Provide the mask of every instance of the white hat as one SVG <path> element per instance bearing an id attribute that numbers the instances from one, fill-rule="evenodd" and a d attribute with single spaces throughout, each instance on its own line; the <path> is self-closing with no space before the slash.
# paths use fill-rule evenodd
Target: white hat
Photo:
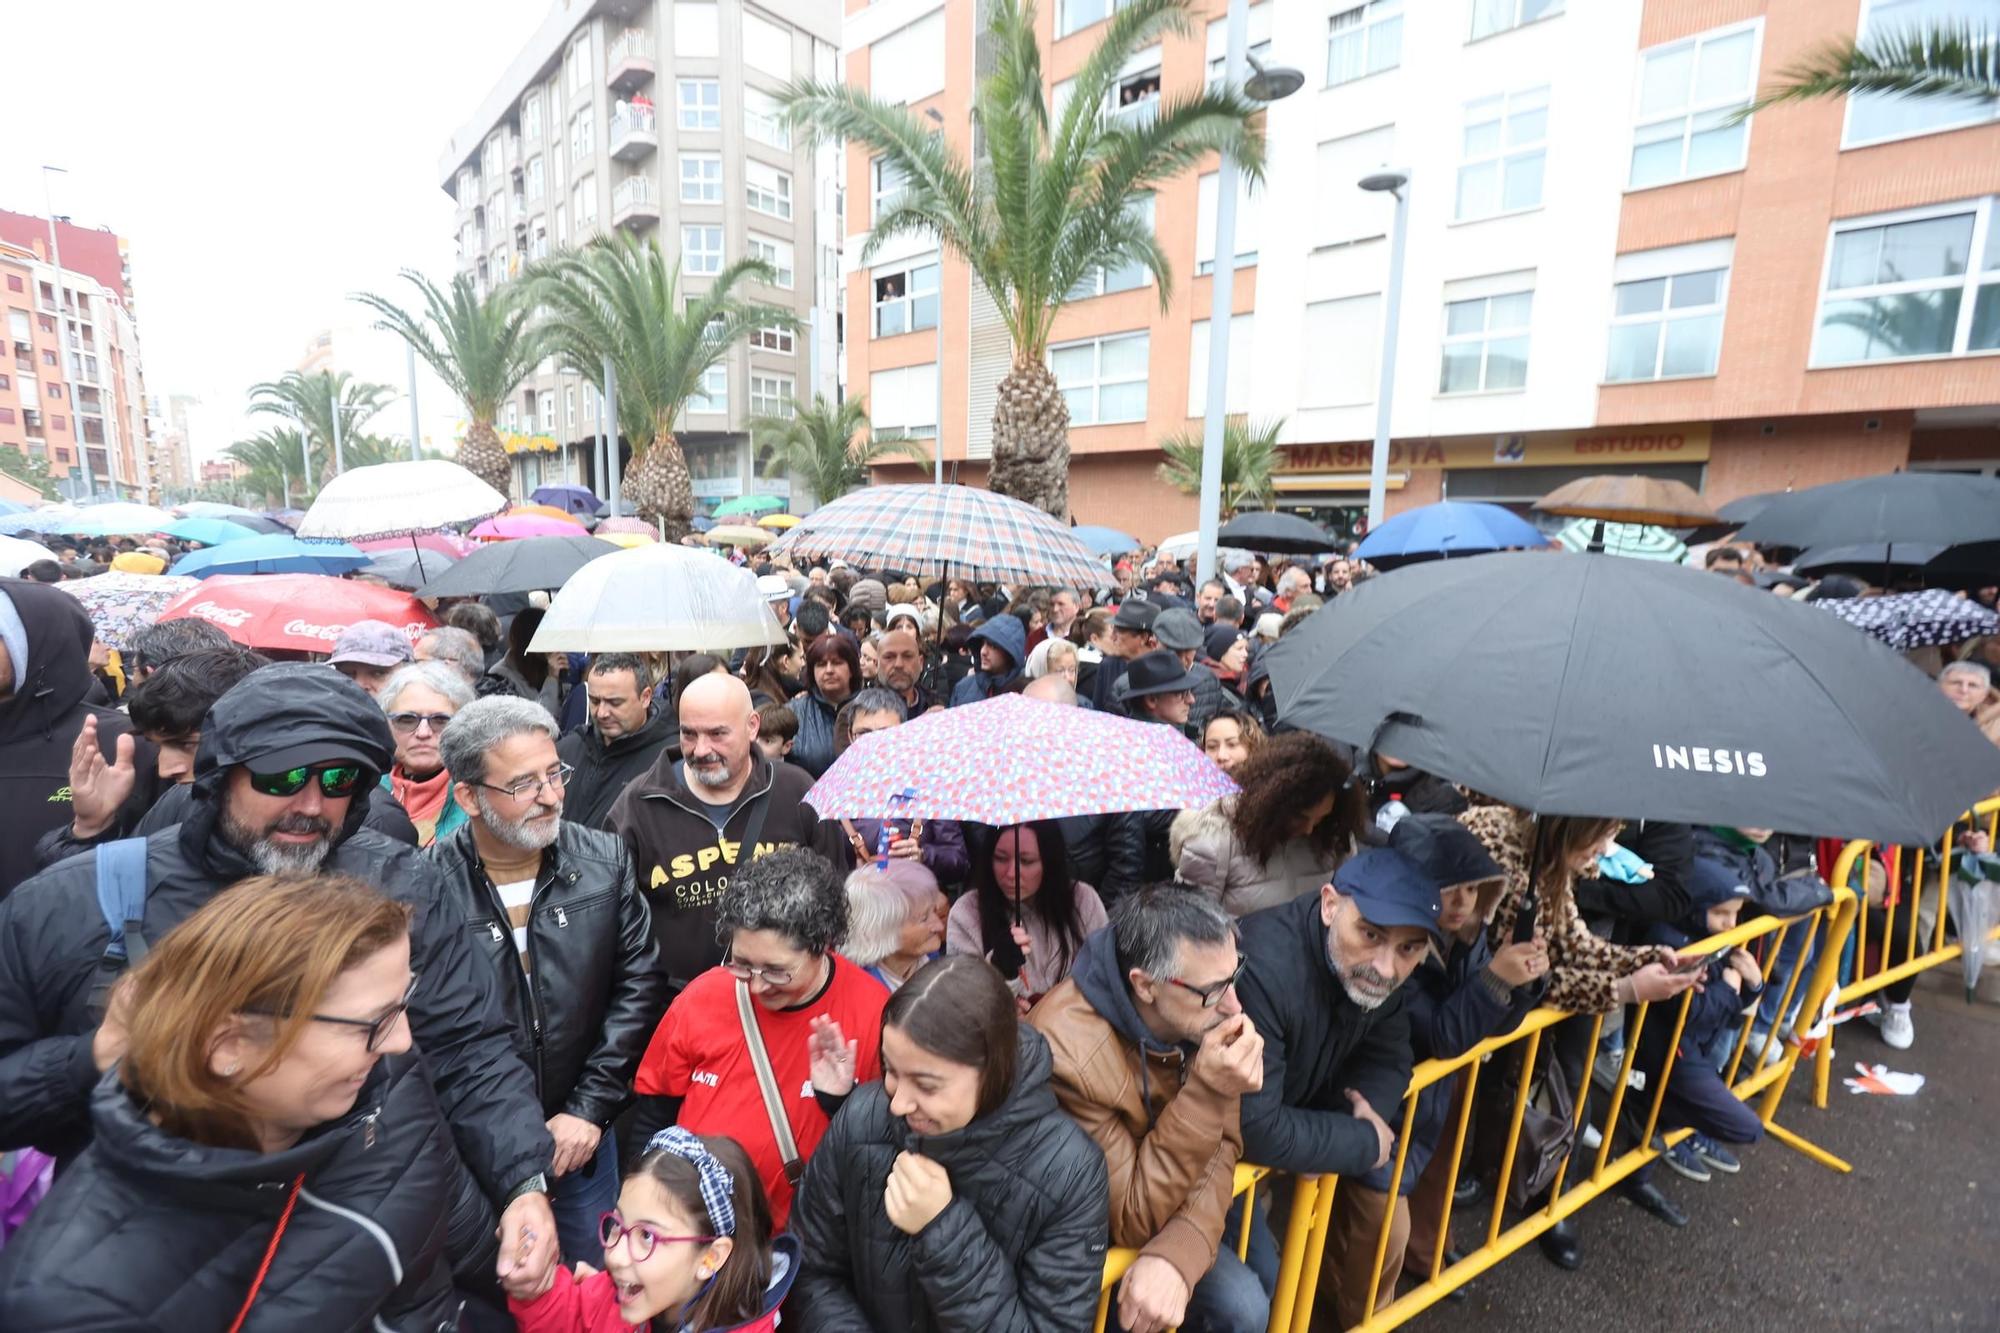
<path id="1" fill-rule="evenodd" d="M 793 594 L 790 583 L 781 575 L 772 574 L 757 577 L 757 590 L 766 602 L 789 601 Z"/>
<path id="2" fill-rule="evenodd" d="M 1284 620 L 1283 616 L 1274 612 L 1267 612 L 1260 616 L 1256 623 L 1254 632 L 1262 638 L 1273 641 L 1278 639 Z"/>
<path id="3" fill-rule="evenodd" d="M 887 611 L 885 624 L 893 626 L 898 619 L 907 619 L 913 622 L 920 632 L 925 622 L 922 610 L 913 604 L 904 603 L 890 606 Z"/>

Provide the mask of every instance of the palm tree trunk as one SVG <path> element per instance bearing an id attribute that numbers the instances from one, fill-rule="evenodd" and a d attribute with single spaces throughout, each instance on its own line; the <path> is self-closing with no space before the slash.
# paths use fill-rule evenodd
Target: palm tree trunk
<path id="1" fill-rule="evenodd" d="M 510 495 L 512 483 L 511 462 L 491 421 L 474 419 L 458 452 L 457 461 L 480 479 L 504 495 Z"/>
<path id="2" fill-rule="evenodd" d="M 649 445 L 635 460 L 623 489 L 631 496 L 640 516 L 663 525 L 666 541 L 678 541 L 690 531 L 693 506 L 691 478 L 683 450 L 673 432 L 671 418 L 655 420 L 655 436 Z"/>
<path id="3" fill-rule="evenodd" d="M 993 451 L 988 484 L 992 490 L 1040 508 L 1066 523 L 1069 517 L 1068 476 L 1070 450 L 1067 435 L 1070 412 L 1051 371 L 1039 360 L 1017 362 L 999 384 L 993 420 Z"/>

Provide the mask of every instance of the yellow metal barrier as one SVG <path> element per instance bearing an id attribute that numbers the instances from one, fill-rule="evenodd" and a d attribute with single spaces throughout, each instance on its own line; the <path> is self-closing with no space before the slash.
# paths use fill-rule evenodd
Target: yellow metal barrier
<path id="1" fill-rule="evenodd" d="M 1239 1258 L 1247 1258 L 1253 1210 L 1258 1183 L 1270 1175 L 1270 1168 L 1240 1162 L 1235 1169 L 1233 1181 L 1233 1196 L 1245 1199 L 1243 1218 L 1234 1246 Z M 1113 1247 L 1108 1250 L 1100 1287 L 1100 1298 L 1093 1333 L 1105 1333 L 1113 1294 L 1119 1281 L 1139 1255 L 1140 1250 L 1123 1247 Z"/>

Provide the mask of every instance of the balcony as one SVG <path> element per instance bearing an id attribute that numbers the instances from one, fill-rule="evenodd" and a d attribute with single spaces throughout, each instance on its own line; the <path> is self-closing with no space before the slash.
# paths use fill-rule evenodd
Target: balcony
<path id="1" fill-rule="evenodd" d="M 636 231 L 645 226 L 657 225 L 660 219 L 660 205 L 652 179 L 647 176 L 640 175 L 630 177 L 615 186 L 612 195 L 612 226 L 628 226 Z"/>
<path id="2" fill-rule="evenodd" d="M 626 94 L 650 82 L 656 73 L 652 35 L 642 29 L 627 28 L 610 45 L 607 58 L 607 82 L 614 92 Z"/>
<path id="3" fill-rule="evenodd" d="M 655 110 L 645 103 L 615 103 L 609 122 L 610 157 L 625 162 L 636 162 L 655 152 L 658 145 Z"/>

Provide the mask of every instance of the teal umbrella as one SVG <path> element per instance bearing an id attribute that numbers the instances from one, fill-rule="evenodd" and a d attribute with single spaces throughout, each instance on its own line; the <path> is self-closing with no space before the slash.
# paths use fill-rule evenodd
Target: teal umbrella
<path id="1" fill-rule="evenodd" d="M 718 506 L 714 512 L 717 517 L 738 514 L 759 514 L 785 510 L 789 501 L 779 497 L 767 495 L 751 495 L 734 498 Z"/>
<path id="2" fill-rule="evenodd" d="M 248 539 L 190 553 L 181 557 L 173 566 L 173 574 L 206 578 L 219 575 L 286 574 L 338 575 L 362 568 L 374 558 L 368 553 L 340 542 L 308 542 L 289 535 L 254 535 Z"/>
<path id="3" fill-rule="evenodd" d="M 258 532 L 251 528 L 221 518 L 205 517 L 187 517 L 174 522 L 162 530 L 165 534 L 186 541 L 199 543 L 205 546 L 215 546 L 258 536 Z"/>

